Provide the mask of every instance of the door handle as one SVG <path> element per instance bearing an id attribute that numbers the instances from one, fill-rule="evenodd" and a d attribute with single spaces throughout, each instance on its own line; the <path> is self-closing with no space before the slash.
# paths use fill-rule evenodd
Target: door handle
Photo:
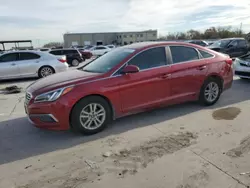
<path id="1" fill-rule="evenodd" d="M 203 65 L 205 66 L 200 66 L 196 69 L 200 70 L 203 70 L 207 68 L 207 66 Z"/>
<path id="2" fill-rule="evenodd" d="M 171 75 L 172 74 L 164 74 L 160 76 L 160 78 L 165 79 L 169 78 Z"/>
<path id="3" fill-rule="evenodd" d="M 13 63 L 10 65 L 14 66 L 17 64 Z"/>

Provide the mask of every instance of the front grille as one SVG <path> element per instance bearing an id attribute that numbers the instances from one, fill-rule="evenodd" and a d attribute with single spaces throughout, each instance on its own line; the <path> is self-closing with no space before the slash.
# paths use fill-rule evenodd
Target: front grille
<path id="1" fill-rule="evenodd" d="M 47 115 L 40 115 L 40 117 L 38 116 L 41 122 L 48 123 L 55 123 L 56 122 L 51 116 Z"/>
<path id="2" fill-rule="evenodd" d="M 35 118 L 44 123 L 55 123 L 59 121 L 52 115 L 50 114 L 32 114 L 29 116 L 32 120 L 32 118 Z"/>
<path id="3" fill-rule="evenodd" d="M 239 71 L 235 71 L 235 74 L 241 76 L 245 76 L 250 77 L 250 72 L 245 72 Z"/>
<path id="4" fill-rule="evenodd" d="M 29 104 L 30 100 L 31 100 L 32 96 L 30 93 L 26 92 L 25 99 L 25 104 Z"/>

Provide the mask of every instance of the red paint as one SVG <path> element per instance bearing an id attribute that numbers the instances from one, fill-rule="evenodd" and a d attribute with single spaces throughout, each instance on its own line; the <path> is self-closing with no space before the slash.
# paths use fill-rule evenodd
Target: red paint
<path id="1" fill-rule="evenodd" d="M 56 74 L 40 80 L 31 85 L 26 91 L 32 93 L 33 97 L 28 106 L 28 114 L 52 114 L 58 119 L 58 123 L 45 124 L 36 119 L 31 119 L 37 127 L 56 130 L 65 130 L 70 128 L 70 114 L 73 107 L 80 99 L 89 95 L 100 95 L 108 99 L 112 105 L 115 115 L 114 119 L 122 116 L 163 106 L 189 101 L 198 100 L 200 89 L 206 78 L 210 76 L 220 76 L 223 80 L 223 89 L 227 89 L 231 87 L 233 79 L 233 72 L 229 61 L 227 57 L 218 53 L 192 44 L 167 42 L 165 43 L 141 43 L 132 46 L 136 51 L 107 73 L 104 74 L 84 72 L 79 70 L 68 71 L 68 72 Z M 183 63 L 160 67 L 135 73 L 127 74 L 111 77 L 111 75 L 131 57 L 145 49 L 157 46 L 166 46 L 172 44 L 176 44 L 194 47 L 198 49 L 203 49 L 215 55 L 214 58 L 198 60 L 187 63 Z M 34 103 L 34 97 L 42 93 L 70 85 L 75 85 L 74 89 L 54 102 Z"/>
<path id="2" fill-rule="evenodd" d="M 90 59 L 93 55 L 90 51 L 84 50 L 80 50 L 80 52 L 85 59 Z"/>
<path id="3" fill-rule="evenodd" d="M 139 68 L 136 66 L 132 65 L 128 65 L 122 70 L 122 74 L 136 73 L 139 72 Z"/>

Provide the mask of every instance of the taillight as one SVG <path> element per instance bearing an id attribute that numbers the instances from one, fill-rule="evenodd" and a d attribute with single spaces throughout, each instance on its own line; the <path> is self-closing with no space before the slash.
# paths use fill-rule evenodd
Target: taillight
<path id="1" fill-rule="evenodd" d="M 231 66 L 233 64 L 233 60 L 230 58 L 228 59 L 226 59 L 225 62 L 229 65 Z"/>
<path id="2" fill-rule="evenodd" d="M 62 63 L 66 63 L 67 62 L 66 59 L 57 59 Z"/>

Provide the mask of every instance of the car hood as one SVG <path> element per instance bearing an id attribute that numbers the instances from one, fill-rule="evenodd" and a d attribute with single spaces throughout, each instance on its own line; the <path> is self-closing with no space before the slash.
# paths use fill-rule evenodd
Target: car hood
<path id="1" fill-rule="evenodd" d="M 103 74 L 99 73 L 92 73 L 79 70 L 71 70 L 64 72 L 55 74 L 38 80 L 28 86 L 27 91 L 33 94 L 38 94 L 53 90 L 62 87 L 64 87 L 75 84 L 80 83 L 84 81 L 88 81 L 102 77 Z"/>

